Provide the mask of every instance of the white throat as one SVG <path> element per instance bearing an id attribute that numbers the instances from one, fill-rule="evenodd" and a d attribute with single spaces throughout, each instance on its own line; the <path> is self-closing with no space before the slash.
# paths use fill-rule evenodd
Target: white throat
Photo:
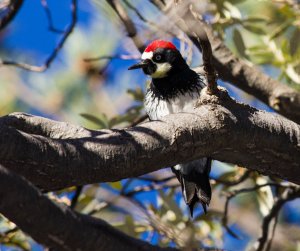
<path id="1" fill-rule="evenodd" d="M 153 52 L 151 51 L 149 52 L 143 52 L 141 59 L 144 60 L 148 59 L 152 61 L 157 67 L 156 71 L 153 74 L 149 75 L 153 78 L 163 78 L 167 76 L 168 74 L 168 73 L 172 67 L 171 64 L 167 63 L 168 62 L 160 63 L 153 62 Z"/>

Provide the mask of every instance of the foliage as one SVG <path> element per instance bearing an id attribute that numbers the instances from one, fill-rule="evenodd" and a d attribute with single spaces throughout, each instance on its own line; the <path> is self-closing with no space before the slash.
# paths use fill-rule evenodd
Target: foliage
<path id="1" fill-rule="evenodd" d="M 18 110 L 39 114 L 57 119 L 81 124 L 86 127 L 99 129 L 120 128 L 129 126 L 144 115 L 142 104 L 145 79 L 126 72 L 128 62 L 120 56 L 130 54 L 133 58 L 138 53 L 130 39 L 126 38 L 116 16 L 108 5 L 99 0 L 92 5 L 92 15 L 97 15 L 89 26 L 89 31 L 79 26 L 64 47 L 62 62 L 58 62 L 46 73 L 39 75 L 12 68 L 1 67 L 0 79 L 2 86 L 0 93 L 0 110 L 2 115 Z M 207 214 L 203 214 L 202 210 L 198 207 L 194 220 L 190 218 L 186 206 L 183 202 L 177 180 L 170 171 L 163 170 L 138 178 L 111 183 L 90 185 L 83 188 L 75 207 L 77 211 L 104 219 L 114 226 L 130 235 L 164 246 L 180 246 L 199 247 L 199 245 L 224 247 L 224 241 L 228 240 L 228 231 L 234 235 L 234 231 L 229 229 L 233 224 L 239 224 L 237 236 L 245 235 L 251 238 L 257 237 L 257 230 L 250 229 L 242 215 L 252 218 L 257 229 L 260 217 L 267 215 L 275 200 L 284 193 L 285 186 L 275 188 L 269 186 L 259 189 L 255 186 L 271 182 L 282 185 L 282 181 L 265 177 L 253 172 L 246 172 L 243 168 L 215 162 L 212 171 L 213 193 L 213 202 Z M 200 2 L 198 7 L 232 51 L 252 65 L 257 65 L 268 74 L 300 90 L 300 30 L 299 26 L 300 14 L 299 5 L 291 1 L 212 0 Z M 142 22 L 133 9 L 124 4 L 131 17 L 139 26 L 139 32 L 147 39 L 153 39 L 156 33 L 170 39 L 175 36 L 183 54 L 192 65 L 199 59 L 199 55 L 184 35 L 165 33 L 163 25 L 156 22 L 161 17 L 150 3 L 143 7 L 145 1 L 129 1 L 133 5 L 141 8 L 148 22 Z M 0 217 L 0 242 L 4 247 L 13 246 L 18 250 L 30 250 L 37 245 L 5 218 Z M 75 187 L 48 194 L 51 198 L 70 206 L 76 189 Z M 224 217 L 224 203 L 233 192 L 246 187 L 253 187 L 252 191 L 238 197 L 229 209 L 228 219 Z M 4 44 L 0 56 L 23 58 L 31 57 L 28 52 L 19 57 L 14 53 L 8 53 Z M 105 56 L 118 55 L 112 58 L 93 62 L 85 62 L 84 59 L 98 55 Z M 280 247 L 286 250 L 298 250 L 295 243 L 282 242 Z M 241 241 L 239 245 L 241 251 L 245 242 Z M 4 40 L 10 35 L 5 33 Z"/>

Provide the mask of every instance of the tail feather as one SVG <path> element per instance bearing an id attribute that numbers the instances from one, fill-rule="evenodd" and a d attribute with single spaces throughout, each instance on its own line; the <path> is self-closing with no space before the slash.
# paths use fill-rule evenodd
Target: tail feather
<path id="1" fill-rule="evenodd" d="M 190 163 L 183 165 L 179 165 L 172 169 L 179 181 L 180 182 L 183 196 L 186 203 L 189 206 L 191 217 L 193 217 L 193 210 L 196 203 L 199 202 L 202 206 L 205 213 L 207 212 L 207 208 L 209 205 L 211 198 L 211 189 L 209 179 L 209 175 L 211 163 L 211 159 L 207 159 L 204 166 L 195 166 L 196 161 L 190 164 Z M 204 164 L 203 161 L 198 163 Z M 199 167 L 201 171 L 199 173 Z"/>

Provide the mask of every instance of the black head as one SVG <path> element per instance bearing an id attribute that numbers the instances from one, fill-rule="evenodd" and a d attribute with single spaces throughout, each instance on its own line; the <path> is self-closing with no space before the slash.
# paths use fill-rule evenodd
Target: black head
<path id="1" fill-rule="evenodd" d="M 179 72 L 188 68 L 188 67 L 185 61 L 178 50 L 176 48 L 171 42 L 160 40 L 156 40 L 150 44 L 149 44 L 142 55 L 142 61 L 130 67 L 129 70 L 141 68 L 145 74 L 150 75 L 154 79 L 159 79 L 167 77 L 173 74 L 177 74 Z"/>

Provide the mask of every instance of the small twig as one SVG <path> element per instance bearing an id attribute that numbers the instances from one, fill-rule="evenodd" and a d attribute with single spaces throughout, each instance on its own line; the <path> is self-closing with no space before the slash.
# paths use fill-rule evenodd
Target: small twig
<path id="1" fill-rule="evenodd" d="M 53 21 L 52 16 L 50 10 L 48 6 L 47 0 L 41 0 L 41 5 L 42 5 L 44 9 L 48 20 L 49 26 L 49 30 L 53 32 L 60 33 L 64 33 L 64 31 L 62 30 L 56 29 L 53 24 Z"/>
<path id="2" fill-rule="evenodd" d="M 128 35 L 132 40 L 140 52 L 143 53 L 145 46 L 141 39 L 138 35 L 137 30 L 133 22 L 126 11 L 121 4 L 119 0 L 107 0 L 108 3 L 113 9 L 119 17 L 123 24 L 126 30 Z"/>
<path id="3" fill-rule="evenodd" d="M 128 127 L 133 127 L 143 122 L 148 119 L 148 115 L 146 114 L 144 115 L 143 115 L 134 120 Z"/>
<path id="4" fill-rule="evenodd" d="M 146 177 L 140 177 L 128 179 L 123 186 L 120 192 L 120 195 L 131 197 L 136 194 L 141 192 L 145 192 L 149 191 L 162 189 L 168 187 L 168 188 L 172 187 L 176 187 L 180 184 L 166 186 L 165 184 L 161 184 L 159 183 L 164 183 L 173 179 L 176 178 L 173 174 L 172 176 L 157 180 L 157 179 Z M 152 184 L 147 185 L 137 186 L 132 190 L 128 192 L 126 192 L 126 190 L 130 184 L 135 180 L 133 179 L 137 179 L 152 182 Z"/>
<path id="5" fill-rule="evenodd" d="M 246 170 L 238 179 L 232 181 L 228 181 L 216 178 L 214 179 L 215 181 L 220 183 L 226 186 L 234 186 L 239 184 L 243 182 L 248 178 L 251 173 L 251 171 L 250 170 Z"/>
<path id="6" fill-rule="evenodd" d="M 300 188 L 297 188 L 293 187 L 292 189 L 288 188 L 286 192 L 286 193 L 275 202 L 268 215 L 265 216 L 263 220 L 262 227 L 262 234 L 261 236 L 258 240 L 258 246 L 256 250 L 257 251 L 269 251 L 271 247 L 271 243 L 273 239 L 274 234 L 277 222 L 277 219 L 279 212 L 284 204 L 289 201 L 293 200 L 300 197 Z M 270 223 L 271 223 L 274 218 L 275 220 L 271 236 L 268 241 Z"/>
<path id="7" fill-rule="evenodd" d="M 122 189 L 120 191 L 120 195 L 125 195 L 126 194 L 126 190 L 129 186 L 134 180 L 135 179 L 132 178 L 128 179 L 122 187 Z"/>
<path id="8" fill-rule="evenodd" d="M 4 237 L 9 234 L 12 233 L 13 233 L 19 230 L 19 229 L 17 226 L 11 229 L 9 229 L 7 230 L 2 233 L 0 233 L 0 238 L 3 237 Z"/>
<path id="9" fill-rule="evenodd" d="M 125 195 L 131 197 L 136 194 L 139 193 L 143 192 L 147 192 L 155 190 L 161 190 L 167 188 L 175 188 L 181 185 L 179 184 L 168 185 L 162 184 L 155 184 L 155 183 L 153 184 L 141 186 L 138 186 L 134 188 L 134 189 L 130 191 L 125 193 Z"/>
<path id="10" fill-rule="evenodd" d="M 150 22 L 140 13 L 138 9 L 134 6 L 127 0 L 123 0 L 123 1 L 129 9 L 133 10 L 135 13 L 143 22 L 148 23 Z"/>
<path id="11" fill-rule="evenodd" d="M 252 187 L 235 190 L 231 191 L 227 196 L 224 208 L 224 213 L 222 219 L 222 223 L 224 227 L 228 232 L 230 234 L 234 237 L 238 239 L 240 239 L 238 235 L 236 234 L 229 228 L 228 223 L 228 216 L 229 204 L 231 200 L 232 199 L 238 195 L 242 193 L 245 193 L 252 192 L 259 189 L 267 186 L 282 187 L 288 187 L 284 185 L 276 183 L 264 183 L 266 184 L 256 185 Z"/>
<path id="12" fill-rule="evenodd" d="M 72 32 L 76 24 L 77 20 L 77 0 L 72 0 L 71 7 L 72 18 L 71 23 L 64 33 L 63 37 L 61 39 L 53 51 L 47 59 L 44 64 L 40 66 L 30 65 L 31 64 L 17 62 L 6 60 L 1 61 L 0 64 L 1 65 L 15 66 L 21 68 L 25 70 L 36 72 L 43 72 L 48 69 L 51 64 L 56 57 L 58 53 L 63 46 L 69 36 Z"/>
<path id="13" fill-rule="evenodd" d="M 135 56 L 137 55 L 114 55 L 110 56 L 100 56 L 91 58 L 87 58 L 83 60 L 86 62 L 90 62 L 102 60 L 110 60 L 117 59 L 128 60 L 139 59 L 140 57 L 139 55 Z"/>
<path id="14" fill-rule="evenodd" d="M 137 179 L 138 179 L 151 182 L 155 183 L 159 183 L 166 182 L 173 179 L 176 179 L 176 177 L 177 176 L 173 175 L 165 178 L 159 179 L 155 179 L 150 177 L 140 176 L 142 177 L 137 177 Z"/>
<path id="15" fill-rule="evenodd" d="M 70 209 L 71 207 L 71 209 L 75 209 L 76 206 L 80 195 L 83 189 L 83 186 L 77 186 L 75 192 L 75 193 L 71 201 Z"/>
<path id="16" fill-rule="evenodd" d="M 157 31 L 162 31 L 162 30 L 168 34 L 172 36 L 176 36 L 177 35 L 168 29 L 163 29 L 166 28 L 161 25 L 162 26 L 160 26 L 154 22 L 151 21 L 146 19 L 136 7 L 131 4 L 128 0 L 123 0 L 123 1 L 127 7 L 133 11 L 141 21 L 145 23 L 151 29 L 155 30 L 155 33 L 159 32 Z"/>

